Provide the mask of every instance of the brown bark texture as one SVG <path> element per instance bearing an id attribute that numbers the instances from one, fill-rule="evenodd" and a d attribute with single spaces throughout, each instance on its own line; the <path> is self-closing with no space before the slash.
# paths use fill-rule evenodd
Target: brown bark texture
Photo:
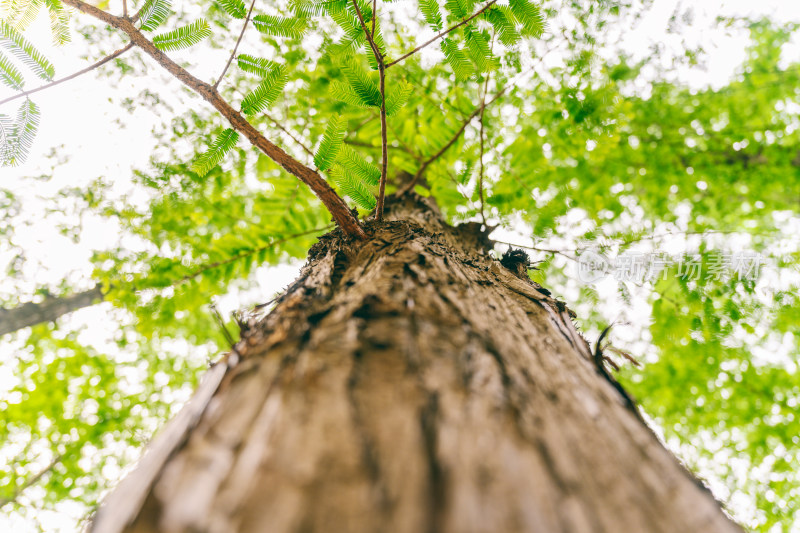
<path id="1" fill-rule="evenodd" d="M 39 303 L 28 302 L 13 308 L 0 308 L 0 336 L 40 323 L 53 321 L 62 316 L 82 308 L 90 306 L 102 300 L 103 292 L 99 284 L 91 289 L 71 295 L 62 297 L 49 297 Z"/>
<path id="2" fill-rule="evenodd" d="M 232 533 L 333 532 L 462 533 L 739 532 L 707 490 L 665 449 L 613 383 L 597 369 L 588 345 L 574 326 L 564 305 L 487 254 L 488 240 L 477 224 L 448 227 L 428 200 L 412 194 L 399 199 L 388 196 L 385 222 L 365 224 L 366 241 L 345 237 L 338 228 L 313 247 L 303 273 L 268 314 L 251 316 L 235 349 L 210 371 L 195 397 L 155 440 L 140 464 L 109 497 L 93 520 L 93 532 L 208 532 Z"/>

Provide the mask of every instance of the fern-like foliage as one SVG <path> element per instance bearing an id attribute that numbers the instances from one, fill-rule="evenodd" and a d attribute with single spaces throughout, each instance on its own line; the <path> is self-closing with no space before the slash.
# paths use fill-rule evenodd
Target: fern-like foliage
<path id="1" fill-rule="evenodd" d="M 394 89 L 387 94 L 386 99 L 386 111 L 387 115 L 391 116 L 395 114 L 405 105 L 413 91 L 414 87 L 409 83 L 401 81 L 395 85 Z"/>
<path id="2" fill-rule="evenodd" d="M 499 6 L 495 5 L 483 14 L 483 18 L 489 22 L 494 28 L 500 42 L 507 46 L 513 46 L 518 43 L 521 37 L 520 33 L 516 30 L 515 18 L 513 14 L 507 6 Z"/>
<path id="3" fill-rule="evenodd" d="M 474 0 L 447 0 L 445 3 L 445 7 L 452 15 L 454 19 L 464 19 L 468 17 L 472 14 L 475 4 Z"/>
<path id="4" fill-rule="evenodd" d="M 300 18 L 311 18 L 321 16 L 325 14 L 332 15 L 345 10 L 348 4 L 348 0 L 292 0 L 290 7 L 293 12 Z"/>
<path id="5" fill-rule="evenodd" d="M 223 160 L 225 156 L 236 144 L 240 135 L 232 129 L 228 128 L 221 133 L 210 146 L 208 150 L 197 157 L 192 164 L 192 169 L 201 176 L 205 176 L 208 172 L 219 164 Z"/>
<path id="6" fill-rule="evenodd" d="M 522 24 L 523 30 L 523 34 L 530 36 L 537 37 L 541 36 L 544 31 L 545 25 L 545 19 L 539 7 L 534 4 L 529 0 L 509 0 L 510 11 L 518 21 Z"/>
<path id="7" fill-rule="evenodd" d="M 12 118 L 8 115 L 0 114 L 0 166 L 6 166 L 6 161 L 10 158 L 13 149 L 11 141 L 14 128 L 14 123 Z"/>
<path id="8" fill-rule="evenodd" d="M 346 121 L 337 116 L 333 116 L 327 126 L 314 158 L 314 162 L 316 166 L 320 171 L 324 171 L 328 170 L 336 159 L 342 147 L 345 132 L 344 128 Z"/>
<path id="9" fill-rule="evenodd" d="M 49 13 L 50 26 L 53 43 L 57 45 L 62 45 L 70 42 L 69 23 L 69 14 L 61 0 L 44 0 Z"/>
<path id="10" fill-rule="evenodd" d="M 27 99 L 19 109 L 14 124 L 9 124 L 9 120 L 5 117 L 0 123 L 3 130 L 0 134 L 3 143 L 0 147 L 0 154 L 2 166 L 15 166 L 24 162 L 34 141 L 40 120 L 40 112 L 35 103 Z"/>
<path id="11" fill-rule="evenodd" d="M 171 0 L 146 0 L 140 11 L 141 30 L 146 31 L 152 31 L 165 22 L 171 12 Z"/>
<path id="12" fill-rule="evenodd" d="M 335 165 L 330 172 L 332 179 L 342 194 L 348 197 L 360 207 L 364 209 L 371 210 L 376 206 L 377 202 L 374 195 L 364 183 L 341 165 Z"/>
<path id="13" fill-rule="evenodd" d="M 377 77 L 367 72 L 361 65 L 356 57 L 350 56 L 346 60 L 342 68 L 342 71 L 351 89 L 363 104 L 367 106 L 381 107 L 381 97 Z"/>
<path id="14" fill-rule="evenodd" d="M 247 8 L 243 0 L 217 0 L 218 5 L 228 14 L 233 18 L 242 19 L 246 17 L 247 13 Z"/>
<path id="15" fill-rule="evenodd" d="M 277 69 L 280 68 L 280 65 L 264 58 L 255 57 L 247 54 L 241 54 L 237 56 L 237 63 L 240 69 L 244 71 L 258 76 L 264 78 Z"/>
<path id="16" fill-rule="evenodd" d="M 55 72 L 53 65 L 18 31 L 4 20 L 0 19 L 0 42 L 6 48 L 21 62 L 34 73 L 41 78 L 49 81 L 53 79 Z"/>
<path id="17" fill-rule="evenodd" d="M 420 0 L 419 5 L 420 10 L 424 17 L 427 24 L 436 32 L 443 30 L 443 22 L 439 5 L 437 0 Z"/>
<path id="18" fill-rule="evenodd" d="M 19 31 L 25 31 L 35 19 L 39 12 L 44 0 L 12 0 L 3 5 L 6 12 L 6 21 Z"/>
<path id="19" fill-rule="evenodd" d="M 211 30 L 207 22 L 203 19 L 199 19 L 193 23 L 176 29 L 167 33 L 158 35 L 153 38 L 153 44 L 159 49 L 163 51 L 173 51 L 191 47 L 211 35 Z"/>
<path id="20" fill-rule="evenodd" d="M 257 87 L 244 98 L 241 105 L 241 110 L 246 114 L 250 115 L 258 113 L 269 107 L 281 94 L 288 80 L 286 72 L 283 67 L 278 67 L 267 73 Z"/>
<path id="21" fill-rule="evenodd" d="M 5 85 L 13 89 L 20 91 L 24 89 L 24 80 L 21 73 L 8 57 L 0 53 L 0 81 Z"/>
<path id="22" fill-rule="evenodd" d="M 455 41 L 448 39 L 442 39 L 441 44 L 441 49 L 445 56 L 447 62 L 452 69 L 457 79 L 462 80 L 467 80 L 473 75 L 473 69 L 469 60 L 464 50 L 459 48 Z"/>
<path id="23" fill-rule="evenodd" d="M 479 72 L 487 72 L 496 68 L 500 65 L 491 50 L 488 37 L 484 32 L 478 31 L 472 28 L 465 29 L 466 44 L 466 48 L 470 57 L 477 68 Z"/>
<path id="24" fill-rule="evenodd" d="M 336 162 L 353 175 L 368 185 L 375 186 L 379 184 L 381 173 L 380 169 L 368 161 L 356 151 L 346 145 L 342 145 L 341 149 L 337 158 Z"/>
<path id="25" fill-rule="evenodd" d="M 344 36 L 338 45 L 343 54 L 350 54 L 367 42 L 357 16 L 349 10 L 347 5 L 344 9 L 330 11 L 328 14 L 344 32 Z"/>
<path id="26" fill-rule="evenodd" d="M 257 30 L 262 33 L 267 35 L 294 38 L 300 38 L 308 29 L 306 19 L 299 17 L 282 17 L 262 14 L 253 17 L 253 23 Z"/>
<path id="27" fill-rule="evenodd" d="M 360 107 L 364 108 L 373 106 L 370 104 L 364 103 L 348 84 L 335 80 L 334 79 L 329 88 L 330 96 L 334 99 L 356 107 Z"/>

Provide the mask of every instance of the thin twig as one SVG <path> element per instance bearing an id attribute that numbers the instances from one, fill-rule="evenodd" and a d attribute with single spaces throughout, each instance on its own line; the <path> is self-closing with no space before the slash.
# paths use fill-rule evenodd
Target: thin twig
<path id="1" fill-rule="evenodd" d="M 489 78 L 489 74 L 487 74 L 483 89 L 482 99 L 479 119 L 480 123 L 480 165 L 479 184 L 480 213 L 484 226 L 486 223 L 486 219 L 484 211 L 484 192 L 483 188 L 484 172 L 484 115 L 486 104 L 486 95 L 488 88 Z"/>
<path id="2" fill-rule="evenodd" d="M 377 11 L 376 0 L 373 0 L 372 7 L 372 21 L 371 36 L 374 41 L 374 37 L 376 28 Z"/>
<path id="3" fill-rule="evenodd" d="M 406 193 L 414 187 L 427 168 L 447 151 L 460 137 L 469 124 L 482 110 L 486 106 L 491 104 L 501 97 L 506 92 L 508 85 L 497 92 L 490 101 L 486 102 L 482 105 L 475 108 L 471 114 L 464 120 L 459 128 L 450 140 L 438 151 L 424 162 L 412 179 L 401 189 L 397 191 L 396 195 L 400 196 Z"/>
<path id="4" fill-rule="evenodd" d="M 256 0 L 252 0 L 247 15 L 240 33 L 230 56 L 222 72 L 213 86 L 216 90 L 231 64 L 235 56 L 244 34 L 246 30 L 252 14 Z"/>
<path id="5" fill-rule="evenodd" d="M 366 37 L 372 49 L 379 71 L 379 90 L 381 97 L 380 120 L 381 118 L 381 139 L 382 157 L 381 174 L 379 188 L 379 193 L 376 208 L 376 221 L 382 221 L 383 215 L 388 168 L 388 145 L 386 115 L 385 82 L 385 67 L 383 54 L 375 43 L 374 36 L 375 23 L 377 15 L 374 7 L 372 14 L 372 22 L 373 34 L 371 35 L 367 28 L 362 14 L 356 0 L 353 0 L 353 4 Z"/>
<path id="6" fill-rule="evenodd" d="M 18 497 L 27 489 L 38 482 L 41 478 L 53 470 L 53 468 L 61 462 L 65 454 L 59 454 L 53 458 L 53 459 L 47 466 L 29 478 L 20 486 L 14 489 L 13 493 L 8 497 L 0 500 L 0 508 L 12 503 L 16 502 Z"/>
<path id="7" fill-rule="evenodd" d="M 257 148 L 291 174 L 297 177 L 310 188 L 325 206 L 336 222 L 347 234 L 365 239 L 366 234 L 346 203 L 317 171 L 301 163 L 265 137 L 238 111 L 233 108 L 211 85 L 197 78 L 175 62 L 160 50 L 137 29 L 130 20 L 110 14 L 80 0 L 64 0 L 65 3 L 126 33 L 134 43 L 172 75 L 207 101 L 228 120 L 233 129 L 241 133 Z"/>
<path id="8" fill-rule="evenodd" d="M 490 7 L 495 4 L 498 0 L 492 0 L 477 12 L 438 34 L 426 42 L 386 65 L 386 69 L 400 62 L 426 47 L 460 27 L 469 22 L 484 12 Z"/>
<path id="9" fill-rule="evenodd" d="M 1 105 L 19 98 L 26 97 L 31 94 L 44 90 L 75 78 L 97 68 L 121 55 L 134 46 L 134 42 L 129 44 L 105 57 L 93 64 L 68 76 L 33 89 L 19 93 L 0 101 L 0 105 Z"/>
<path id="10" fill-rule="evenodd" d="M 284 238 L 272 242 L 268 244 L 231 257 L 227 259 L 204 265 L 187 275 L 177 281 L 178 285 L 189 281 L 208 271 L 221 267 L 236 261 L 249 257 L 266 250 L 300 237 L 324 231 L 333 228 L 329 225 L 290 235 Z"/>
<path id="11" fill-rule="evenodd" d="M 313 158 L 314 156 L 313 152 L 301 141 L 298 139 L 288 130 L 274 118 L 265 112 L 261 113 L 269 120 L 279 129 L 287 135 L 297 144 L 309 155 Z"/>
<path id="12" fill-rule="evenodd" d="M 534 246 L 530 246 L 513 243 L 502 241 L 493 241 L 499 244 L 504 244 L 509 246 L 528 249 L 552 255 L 560 255 L 570 260 L 575 261 L 579 261 L 576 257 L 569 255 L 562 250 L 546 249 Z"/>
<path id="13" fill-rule="evenodd" d="M 128 17 L 128 13 L 127 0 L 122 0 L 123 6 L 123 17 L 126 18 Z"/>

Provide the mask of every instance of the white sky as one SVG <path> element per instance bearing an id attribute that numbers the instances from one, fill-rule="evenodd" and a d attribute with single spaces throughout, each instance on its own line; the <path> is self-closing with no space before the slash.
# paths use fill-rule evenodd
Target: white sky
<path id="1" fill-rule="evenodd" d="M 89 258 L 93 249 L 102 249 L 117 241 L 118 230 L 107 223 L 86 225 L 79 244 L 59 234 L 50 220 L 39 216 L 40 198 L 50 197 L 65 186 L 84 186 L 100 175 L 118 182 L 125 188 L 130 182 L 131 168 L 145 168 L 152 148 L 151 129 L 159 119 L 143 108 L 125 118 L 127 127 L 121 131 L 112 121 L 121 111 L 107 98 L 110 91 L 132 95 L 153 85 L 147 80 L 126 79 L 121 86 L 111 87 L 92 73 L 33 96 L 42 111 L 40 131 L 27 163 L 15 169 L 0 169 L 0 187 L 9 189 L 22 198 L 27 219 L 34 222 L 28 227 L 17 229 L 17 244 L 23 246 L 30 260 L 38 266 L 22 286 L 0 278 L 0 294 L 30 294 L 36 286 L 53 285 L 68 277 L 76 285 L 91 286 Z M 653 9 L 633 28 L 610 28 L 624 33 L 624 45 L 633 53 L 646 51 L 652 43 L 660 43 L 677 50 L 688 44 L 704 43 L 707 56 L 706 69 L 682 70 L 677 74 L 695 86 L 722 86 L 745 57 L 746 34 L 728 35 L 706 29 L 717 15 L 767 15 L 779 21 L 800 21 L 800 0 L 700 0 L 693 2 L 674 0 L 655 0 Z M 218 304 L 223 313 L 270 298 L 295 278 L 299 264 L 257 269 L 253 289 L 244 294 L 234 290 Z M 54 64 L 58 78 L 85 67 L 88 63 L 78 58 L 85 53 L 83 41 L 60 48 L 50 47 L 46 16 L 42 14 L 27 35 Z M 46 531 L 67 533 L 76 530 L 76 522 L 84 509 L 65 503 L 57 512 L 41 513 L 38 518 Z M 63 145 L 71 160 L 57 169 L 51 180 L 43 182 L 26 179 L 46 171 L 42 156 L 53 147 Z M 695 7 L 694 25 L 678 36 L 666 33 L 667 20 L 678 5 Z M 74 313 L 68 320 L 74 325 L 93 324 L 90 329 L 107 322 L 109 308 L 104 304 Z M 14 517 L 0 517 L 0 531 L 20 532 L 33 530 L 33 524 Z M 206 64 L 223 65 L 225 53 L 204 48 Z M 516 232 L 500 230 L 493 236 L 498 239 L 526 244 Z M 0 343 L 0 361 L 8 360 L 15 346 Z M 0 396 L 6 390 L 11 378 L 0 368 Z M 174 80 L 169 86 L 158 88 L 161 95 L 166 96 L 180 86 Z M 11 114 L 15 112 L 20 100 L 0 108 L 0 113 Z M 800 57 L 800 48 L 794 41 L 786 57 Z M 10 259 L 0 242 L 0 267 Z M 106 338 L 109 331 L 95 331 L 98 342 Z M 599 289 L 614 295 L 617 287 L 613 285 Z M 610 320 L 621 310 L 608 309 Z M 1 88 L 0 99 L 11 94 Z M 37 82 L 30 78 L 28 88 L 37 86 Z M 212 74 L 220 69 L 214 66 Z"/>

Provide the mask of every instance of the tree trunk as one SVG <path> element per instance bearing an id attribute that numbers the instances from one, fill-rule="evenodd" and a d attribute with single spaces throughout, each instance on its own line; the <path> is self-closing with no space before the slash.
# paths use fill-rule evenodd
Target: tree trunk
<path id="1" fill-rule="evenodd" d="M 99 284 L 91 289 L 80 293 L 62 297 L 49 297 L 40 303 L 27 302 L 16 307 L 8 309 L 0 308 L 0 336 L 40 323 L 53 321 L 64 315 L 85 307 L 93 305 L 103 299 L 103 293 Z"/>
<path id="2" fill-rule="evenodd" d="M 194 399 L 157 439 L 138 467 L 107 500 L 92 523 L 96 532 L 431 532 L 615 532 L 740 532 L 712 497 L 658 441 L 623 394 L 596 366 L 587 344 L 574 327 L 564 306 L 526 278 L 516 274 L 486 254 L 487 240 L 475 223 L 449 228 L 423 198 L 387 199 L 388 222 L 367 224 L 368 240 L 351 240 L 334 231 L 314 246 L 302 275 L 266 317 L 253 316 L 233 352 L 212 370 Z"/>

